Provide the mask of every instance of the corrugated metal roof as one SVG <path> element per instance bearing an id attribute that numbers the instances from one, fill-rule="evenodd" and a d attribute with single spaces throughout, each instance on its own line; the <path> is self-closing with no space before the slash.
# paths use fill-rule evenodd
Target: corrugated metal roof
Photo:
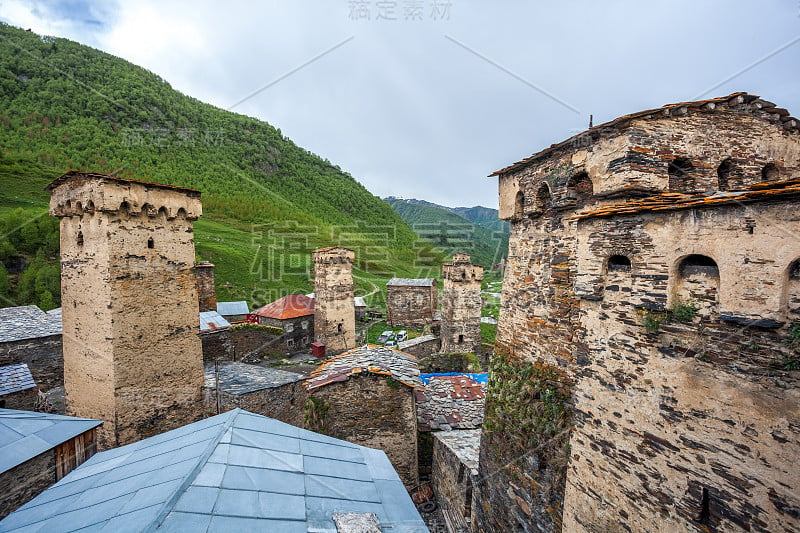
<path id="1" fill-rule="evenodd" d="M 249 309 L 246 301 L 235 301 L 233 302 L 217 302 L 217 311 L 220 315 L 225 316 L 244 315 L 249 314 Z"/>
<path id="2" fill-rule="evenodd" d="M 350 376 L 364 372 L 389 376 L 410 387 L 423 390 L 424 386 L 419 377 L 419 368 L 417 359 L 412 355 L 389 347 L 373 345 L 368 345 L 348 351 L 328 360 L 312 372 L 306 386 L 310 390 L 336 382 L 346 381 Z"/>
<path id="3" fill-rule="evenodd" d="M 305 430 L 259 415 L 236 409 L 132 444 L 97 454 L 57 483 L 0 522 L 1 531 L 64 532 L 85 528 L 95 531 L 263 531 L 278 532 L 337 531 L 331 515 L 335 513 L 375 513 L 384 529 L 396 532 L 422 532 L 427 530 L 414 505 L 384 452 L 360 446 Z"/>
<path id="4" fill-rule="evenodd" d="M 49 315 L 36 306 L 25 306 L 0 308 L 0 342 L 10 342 L 61 334 L 62 330 L 60 315 Z"/>
<path id="5" fill-rule="evenodd" d="M 387 286 L 431 286 L 437 282 L 434 278 L 392 278 L 387 284 Z"/>
<path id="6" fill-rule="evenodd" d="M 314 300 L 303 294 L 285 296 L 254 311 L 253 314 L 258 316 L 282 320 L 304 316 L 314 315 Z"/>
<path id="7" fill-rule="evenodd" d="M 26 461 L 70 439 L 102 424 L 102 421 L 45 413 L 4 409 L 0 409 L 0 473 L 5 472 Z M 0 521 L 0 531 L 6 531 L 5 525 Z"/>
<path id="8" fill-rule="evenodd" d="M 36 387 L 35 383 L 27 364 L 22 363 L 20 364 L 13 364 L 0 367 L 0 396 L 30 389 Z"/>
<path id="9" fill-rule="evenodd" d="M 200 331 L 204 332 L 222 329 L 226 329 L 231 327 L 230 323 L 216 311 L 199 312 L 200 327 Z"/>
<path id="10" fill-rule="evenodd" d="M 219 373 L 220 391 L 230 394 L 240 395 L 264 389 L 277 387 L 302 380 L 304 376 L 296 373 L 268 367 L 236 362 L 219 361 Z M 204 368 L 205 378 L 205 387 L 212 390 L 216 389 L 216 379 L 214 363 L 207 363 Z"/>

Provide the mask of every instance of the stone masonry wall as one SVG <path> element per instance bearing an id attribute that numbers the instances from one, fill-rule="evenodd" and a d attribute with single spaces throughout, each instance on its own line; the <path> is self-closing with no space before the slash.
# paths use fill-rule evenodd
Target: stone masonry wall
<path id="1" fill-rule="evenodd" d="M 313 251 L 315 300 L 314 334 L 317 341 L 324 342 L 329 353 L 336 353 L 355 347 L 355 314 L 352 269 L 354 257 L 353 251 L 339 247 L 332 247 Z"/>
<path id="2" fill-rule="evenodd" d="M 63 385 L 63 367 L 62 336 L 57 334 L 52 336 L 4 343 L 0 344 L 0 364 L 23 363 L 27 364 L 37 385 L 41 390 L 46 391 Z"/>
<path id="3" fill-rule="evenodd" d="M 393 379 L 368 373 L 352 376 L 345 381 L 328 384 L 310 392 L 306 420 L 319 420 L 316 424 L 306 423 L 306 428 L 357 444 L 382 450 L 386 453 L 406 487 L 410 489 L 418 484 L 417 419 L 412 389 Z"/>
<path id="4" fill-rule="evenodd" d="M 237 408 L 264 415 L 298 427 L 304 427 L 303 409 L 306 397 L 306 390 L 301 381 L 276 387 L 266 388 L 249 393 L 236 395 L 223 392 L 220 395 L 221 413 Z M 217 414 L 217 402 L 215 390 L 205 388 L 204 393 L 204 402 L 207 416 L 213 416 Z"/>
<path id="5" fill-rule="evenodd" d="M 386 307 L 387 326 L 394 328 L 399 327 L 407 327 L 419 329 L 431 324 L 438 305 L 438 290 L 435 283 L 431 286 L 387 286 Z"/>
<path id="6" fill-rule="evenodd" d="M 7 471 L 0 474 L 0 485 L 3 489 L 0 495 L 0 520 L 56 482 L 55 451 L 51 449 Z"/>
<path id="7" fill-rule="evenodd" d="M 482 304 L 481 295 L 481 282 L 483 278 L 483 267 L 469 262 L 469 255 L 466 260 L 443 265 L 443 274 L 442 315 L 441 326 L 442 352 L 466 352 L 480 354 L 481 342 L 480 321 Z"/>

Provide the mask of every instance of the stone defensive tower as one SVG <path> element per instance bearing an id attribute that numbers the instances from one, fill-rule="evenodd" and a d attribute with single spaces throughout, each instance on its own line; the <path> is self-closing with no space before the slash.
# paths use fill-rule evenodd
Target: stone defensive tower
<path id="1" fill-rule="evenodd" d="M 455 253 L 451 263 L 443 264 L 443 284 L 441 330 L 442 347 L 440 351 L 445 353 L 460 352 L 470 352 L 476 354 L 480 353 L 481 341 L 480 322 L 482 302 L 481 297 L 481 283 L 484 275 L 483 266 L 471 263 L 469 254 L 461 253 Z"/>
<path id="2" fill-rule="evenodd" d="M 101 449 L 122 445 L 192 422 L 201 415 L 201 389 L 203 382 L 202 350 L 198 334 L 198 301 L 193 266 L 195 257 L 192 221 L 201 215 L 200 193 L 194 190 L 118 178 L 112 176 L 72 171 L 58 178 L 46 188 L 51 192 L 50 214 L 60 218 L 61 276 L 62 292 L 64 373 L 67 409 L 71 415 L 105 420 L 97 441 Z"/>
<path id="3" fill-rule="evenodd" d="M 314 328 L 316 340 L 325 343 L 328 351 L 337 352 L 354 348 L 355 344 L 355 315 L 352 268 L 354 251 L 338 246 L 319 249 L 313 252 L 315 280 L 315 313 Z"/>
<path id="4" fill-rule="evenodd" d="M 212 311 L 216 311 L 216 307 L 217 301 L 216 297 L 214 273 L 214 264 L 207 261 L 203 261 L 195 265 L 195 273 L 196 277 L 199 307 L 199 312 Z"/>

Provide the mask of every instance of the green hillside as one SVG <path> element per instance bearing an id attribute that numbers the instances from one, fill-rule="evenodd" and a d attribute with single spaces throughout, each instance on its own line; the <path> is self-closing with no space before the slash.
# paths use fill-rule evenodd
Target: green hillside
<path id="1" fill-rule="evenodd" d="M 510 230 L 510 226 L 508 222 L 499 219 L 498 210 L 481 206 L 469 207 L 471 208 L 461 207 L 452 208 L 452 211 L 478 225 L 497 231 L 508 234 Z"/>
<path id="2" fill-rule="evenodd" d="M 446 207 L 420 200 L 389 197 L 384 199 L 411 227 L 422 238 L 449 255 L 460 250 L 471 254 L 473 261 L 488 268 L 498 263 L 507 254 L 508 240 L 508 231 L 497 230 L 486 227 L 479 222 L 474 222 L 461 215 L 457 214 L 456 209 Z M 482 207 L 470 208 L 471 212 L 483 216 L 482 222 L 490 225 L 501 221 L 496 218 L 496 211 Z M 495 214 L 494 220 L 490 219 L 492 210 Z"/>
<path id="3" fill-rule="evenodd" d="M 58 292 L 51 279 L 57 276 L 55 221 L 45 216 L 47 196 L 41 187 L 68 169 L 86 170 L 201 189 L 205 216 L 196 224 L 197 257 L 215 262 L 219 300 L 245 299 L 255 306 L 290 292 L 311 290 L 310 251 L 323 245 L 340 244 L 356 250 L 357 293 L 370 294 L 392 275 L 415 276 L 437 271 L 443 256 L 418 237 L 392 209 L 337 166 L 294 144 L 273 126 L 253 118 L 222 110 L 175 91 L 159 76 L 116 57 L 65 39 L 44 37 L 0 23 L 0 226 L 4 231 L 0 240 L 0 295 L 3 305 L 58 302 Z M 26 276 L 35 280 L 30 291 L 21 286 Z M 36 221 L 17 229 L 19 219 Z"/>

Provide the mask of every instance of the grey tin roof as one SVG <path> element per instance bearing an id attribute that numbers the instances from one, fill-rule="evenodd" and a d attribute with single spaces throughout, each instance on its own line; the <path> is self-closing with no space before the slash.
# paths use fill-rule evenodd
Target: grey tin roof
<path id="1" fill-rule="evenodd" d="M 220 390 L 226 393 L 236 395 L 246 394 L 254 391 L 277 387 L 302 380 L 303 376 L 299 374 L 278 369 L 237 362 L 219 361 L 219 368 Z M 214 362 L 205 364 L 205 387 L 212 390 L 216 388 Z"/>
<path id="2" fill-rule="evenodd" d="M 216 311 L 199 312 L 200 331 L 204 332 L 222 329 L 230 328 L 231 324 Z"/>
<path id="3" fill-rule="evenodd" d="M 430 287 L 437 281 L 433 278 L 392 278 L 387 284 L 387 286 L 411 286 Z"/>
<path id="4" fill-rule="evenodd" d="M 60 532 L 71 531 L 159 531 L 214 532 L 219 531 L 336 532 L 333 513 L 375 513 L 386 532 L 424 532 L 428 531 L 384 452 L 314 433 L 259 415 L 237 409 L 125 446 L 96 454 L 64 478 L 0 522 L 0 531 Z"/>
<path id="5" fill-rule="evenodd" d="M 6 409 L 0 409 L 0 473 L 5 472 L 30 459 L 67 441 L 72 438 L 100 425 L 102 421 L 54 414 Z M 4 524 L 0 521 L 0 531 L 5 531 Z"/>
<path id="6" fill-rule="evenodd" d="M 13 364 L 0 367 L 0 396 L 30 389 L 36 387 L 35 383 L 27 364 L 22 363 L 20 364 Z"/>
<path id="7" fill-rule="evenodd" d="M 217 302 L 217 312 L 221 315 L 226 316 L 241 315 L 245 315 L 249 313 L 248 305 L 246 301 L 236 301 L 232 302 Z"/>
<path id="8" fill-rule="evenodd" d="M 62 332 L 60 315 L 49 315 L 36 306 L 25 306 L 0 308 L 0 342 L 9 342 L 58 335 Z"/>

